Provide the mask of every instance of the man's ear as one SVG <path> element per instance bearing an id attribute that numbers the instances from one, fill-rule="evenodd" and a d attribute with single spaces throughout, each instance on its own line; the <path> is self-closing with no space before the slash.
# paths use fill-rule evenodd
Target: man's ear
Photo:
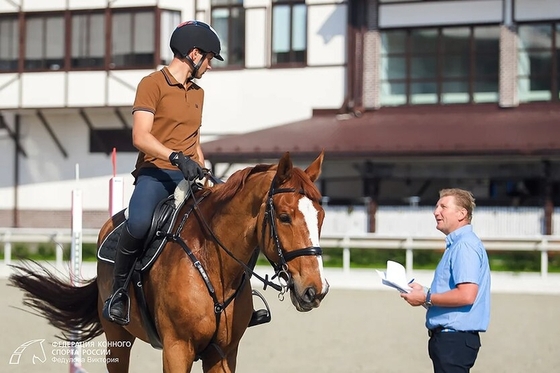
<path id="1" fill-rule="evenodd" d="M 459 220 L 462 221 L 466 219 L 468 214 L 466 209 L 465 208 L 461 208 L 459 209 L 458 210 L 459 216 Z"/>

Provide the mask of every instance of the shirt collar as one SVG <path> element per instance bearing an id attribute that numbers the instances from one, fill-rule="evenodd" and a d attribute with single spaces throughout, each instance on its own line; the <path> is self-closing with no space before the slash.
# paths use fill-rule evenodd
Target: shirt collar
<path id="1" fill-rule="evenodd" d="M 183 87 L 183 84 L 178 82 L 169 71 L 166 65 L 161 70 L 167 82 L 170 86 L 178 86 L 182 88 L 184 87 L 188 90 L 193 84 L 193 83 L 190 79 Z"/>
<path id="2" fill-rule="evenodd" d="M 472 227 L 471 223 L 457 229 L 446 236 L 446 248 L 450 248 L 463 234 L 470 232 L 472 232 Z"/>

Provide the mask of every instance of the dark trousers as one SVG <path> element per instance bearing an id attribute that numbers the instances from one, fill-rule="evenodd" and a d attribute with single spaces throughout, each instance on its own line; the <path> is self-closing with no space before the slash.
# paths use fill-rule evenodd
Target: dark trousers
<path id="1" fill-rule="evenodd" d="M 433 363 L 434 373 L 466 373 L 470 371 L 476 360 L 480 346 L 480 337 L 478 333 L 468 332 L 438 332 L 431 335 L 428 345 L 429 355 Z"/>
<path id="2" fill-rule="evenodd" d="M 165 170 L 154 168 L 145 168 L 140 171 L 136 181 L 136 185 L 130 200 L 128 210 L 128 220 L 127 224 L 130 234 L 138 239 L 142 239 L 147 233 L 151 225 L 152 217 L 154 211 L 159 202 L 174 193 L 175 188 L 183 178 L 182 172 L 178 170 Z"/>

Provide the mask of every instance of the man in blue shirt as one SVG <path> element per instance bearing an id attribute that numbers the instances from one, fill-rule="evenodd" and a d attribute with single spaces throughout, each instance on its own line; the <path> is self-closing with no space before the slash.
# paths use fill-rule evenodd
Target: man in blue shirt
<path id="1" fill-rule="evenodd" d="M 401 295 L 411 306 L 423 306 L 427 309 L 426 324 L 430 338 L 428 345 L 429 355 L 432 361 L 435 373 L 460 373 L 469 372 L 476 360 L 480 345 L 479 333 L 487 330 L 490 316 L 490 270 L 487 254 L 481 241 L 472 230 L 471 221 L 475 203 L 472 193 L 461 189 L 443 189 L 434 211 L 437 229 L 446 235 L 446 249 L 435 271 L 431 287 L 426 288 L 417 283 L 410 284 L 412 291 Z"/>

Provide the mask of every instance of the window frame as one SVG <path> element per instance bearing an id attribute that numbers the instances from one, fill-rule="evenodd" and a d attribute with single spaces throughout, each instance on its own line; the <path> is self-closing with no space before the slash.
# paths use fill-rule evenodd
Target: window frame
<path id="1" fill-rule="evenodd" d="M 560 101 L 560 21 L 533 21 L 529 22 L 517 22 L 518 42 L 516 45 L 517 61 L 517 65 L 519 66 L 521 36 L 519 36 L 519 28 L 524 26 L 545 25 L 549 26 L 551 31 L 550 45 L 546 48 L 542 47 L 535 47 L 525 48 L 524 50 L 529 52 L 528 55 L 532 52 L 542 53 L 549 52 L 550 56 L 550 70 L 547 74 L 540 71 L 537 73 L 530 71 L 526 74 L 520 74 L 519 67 L 516 73 L 516 80 L 517 92 L 520 102 L 526 103 L 533 102 L 556 102 Z M 529 89 L 525 94 L 521 92 L 521 79 L 527 79 L 530 85 L 533 79 L 550 81 L 549 98 L 540 99 L 536 93 L 532 95 L 531 93 L 539 91 Z"/>
<path id="2" fill-rule="evenodd" d="M 272 68 L 280 68 L 293 67 L 298 68 L 307 66 L 309 42 L 308 37 L 309 18 L 308 6 L 304 0 L 273 0 L 271 8 L 271 27 L 270 64 Z M 277 57 L 274 55 L 282 52 L 275 52 L 274 49 L 275 34 L 274 36 L 275 25 L 274 20 L 275 8 L 284 7 L 289 7 L 289 49 L 286 53 L 289 61 L 279 62 L 277 61 Z M 304 37 L 305 47 L 303 51 L 298 51 L 294 50 L 294 38 L 298 35 L 294 35 L 294 8 L 300 6 L 305 7 L 305 14 Z M 302 56 L 298 61 L 298 58 L 297 52 L 301 52 Z"/>
<path id="3" fill-rule="evenodd" d="M 212 26 L 216 29 L 214 25 L 214 11 L 227 10 L 228 14 L 227 21 L 227 32 L 224 39 L 223 33 L 218 32 L 222 43 L 222 51 L 220 54 L 224 57 L 224 61 L 212 61 L 212 69 L 233 69 L 244 68 L 246 65 L 246 10 L 244 4 L 244 0 L 211 0 L 211 5 L 210 14 Z M 240 15 L 239 19 L 243 29 L 243 36 L 238 39 L 242 41 L 240 46 L 241 52 L 239 62 L 234 62 L 230 63 L 231 52 L 233 48 L 237 47 L 234 42 L 236 31 L 234 30 L 235 22 L 233 22 L 231 15 L 233 11 L 239 11 Z M 224 45 L 228 49 L 224 54 Z"/>
<path id="4" fill-rule="evenodd" d="M 6 49 L 11 49 L 15 48 L 15 59 L 5 59 L 6 63 L 14 64 L 13 68 L 0 69 L 0 73 L 9 73 L 18 72 L 20 69 L 20 64 L 22 59 L 21 40 L 22 36 L 21 34 L 20 21 L 20 17 L 18 13 L 5 13 L 0 15 L 0 23 L 5 22 L 15 23 L 15 25 L 11 25 L 11 27 L 15 27 L 16 35 L 10 35 L 10 40 L 13 45 L 9 45 Z M 0 61 L 3 61 L 2 55 L 0 55 Z M 1 44 L 1 38 L 0 41 Z"/>
<path id="5" fill-rule="evenodd" d="M 380 52 L 380 67 L 389 67 L 389 59 L 403 59 L 405 68 L 403 72 L 404 76 L 400 78 L 380 78 L 379 85 L 381 93 L 380 100 L 382 106 L 414 105 L 468 104 L 490 102 L 499 102 L 499 61 L 500 57 L 499 46 L 499 24 L 477 24 L 475 25 L 431 26 L 427 27 L 384 29 L 380 30 L 382 41 L 386 34 L 394 32 L 404 33 L 404 50 L 395 52 Z M 460 57 L 465 51 L 446 53 L 444 49 L 445 45 L 445 31 L 454 29 L 469 29 L 467 38 L 468 50 L 467 74 L 463 76 L 447 76 L 444 63 L 449 57 Z M 498 47 L 495 52 L 479 51 L 475 48 L 476 42 L 476 29 L 492 27 L 496 29 Z M 436 30 L 434 51 L 428 52 L 424 50 L 419 52 L 413 52 L 414 46 L 412 40 L 415 33 L 422 32 L 422 30 Z M 423 76 L 413 77 L 413 65 L 414 59 L 425 58 L 435 59 L 434 69 L 434 76 L 427 78 Z M 497 56 L 498 60 L 498 69 L 490 74 L 479 75 L 476 66 L 477 59 L 479 55 Z M 460 99 L 456 101 L 445 96 L 455 92 L 444 92 L 445 83 L 465 84 L 468 90 L 454 93 L 466 95 L 467 99 Z M 496 92 L 489 93 L 494 96 L 489 100 L 483 98 L 482 92 L 476 91 L 476 83 L 481 82 L 488 82 L 496 87 Z M 433 93 L 427 93 L 424 98 L 413 92 L 414 85 L 427 84 L 433 86 Z M 387 87 L 397 88 L 398 84 L 402 86 L 404 93 L 386 97 L 387 101 L 384 100 L 383 91 Z M 429 95 L 435 96 L 431 99 Z"/>

